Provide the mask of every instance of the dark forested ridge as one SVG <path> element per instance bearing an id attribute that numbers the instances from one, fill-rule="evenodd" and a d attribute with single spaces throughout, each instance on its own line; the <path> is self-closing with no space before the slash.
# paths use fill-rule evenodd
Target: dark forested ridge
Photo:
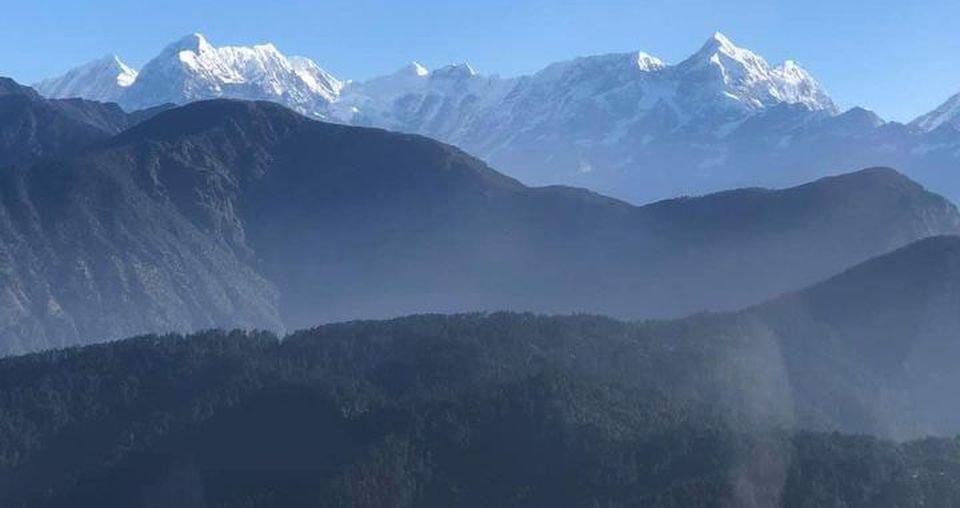
<path id="1" fill-rule="evenodd" d="M 163 112 L 107 138 L 97 135 L 77 153 L 69 149 L 0 174 L 0 353 L 15 353 L 161 331 L 185 331 L 216 327 L 254 327 L 279 331 L 362 317 L 381 318 L 420 312 L 460 312 L 501 309 L 555 313 L 592 312 L 625 318 L 672 317 L 703 310 L 732 310 L 822 280 L 862 261 L 930 235 L 960 233 L 960 216 L 953 205 L 890 169 L 871 169 L 784 190 L 750 189 L 638 207 L 575 188 L 529 188 L 457 149 L 422 137 L 315 122 L 274 104 L 210 100 Z M 52 110 L 66 123 L 84 110 L 87 129 L 101 104 L 33 99 L 35 109 Z M 38 130 L 37 140 L 58 139 Z"/>
<path id="2" fill-rule="evenodd" d="M 44 99 L 31 88 L 20 85 L 12 80 L 0 77 L 0 166 L 31 161 L 38 158 L 73 154 L 153 116 L 169 107 L 162 106 L 132 113 L 126 113 L 116 104 L 77 99 Z"/>
<path id="3" fill-rule="evenodd" d="M 737 397 L 755 397 L 759 393 L 758 405 L 785 415 L 806 428 L 834 429 L 907 439 L 930 434 L 948 435 L 960 432 L 960 406 L 952 402 L 952 394 L 960 384 L 960 374 L 954 366 L 960 355 L 960 237 L 946 236 L 925 239 L 855 267 L 827 281 L 742 312 L 663 324 L 665 336 L 687 336 L 694 340 L 717 336 L 727 342 L 729 351 L 716 356 L 712 363 L 750 374 L 754 384 L 745 382 Z"/>
<path id="4" fill-rule="evenodd" d="M 750 371 L 727 364 L 725 377 L 711 366 L 730 345 L 695 320 L 674 325 L 700 329 L 699 340 L 665 335 L 662 324 L 635 325 L 591 316 L 555 317 L 501 313 L 446 316 L 432 315 L 331 325 L 295 333 L 280 341 L 270 334 L 209 332 L 188 337 L 156 336 L 0 360 L 0 504 L 6 507 L 172 507 L 462 506 L 845 507 L 953 507 L 960 501 L 960 441 L 946 437 L 897 444 L 874 438 L 799 431 L 798 425 L 743 394 L 742 384 L 756 382 Z"/>

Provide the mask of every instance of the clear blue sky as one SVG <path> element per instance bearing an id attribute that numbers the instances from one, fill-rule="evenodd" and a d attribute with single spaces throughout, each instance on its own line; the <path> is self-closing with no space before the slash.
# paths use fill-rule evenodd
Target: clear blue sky
<path id="1" fill-rule="evenodd" d="M 138 68 L 168 42 L 193 31 L 204 32 L 214 45 L 274 42 L 284 53 L 310 56 L 340 78 L 361 79 L 393 70 L 414 59 L 430 67 L 467 60 L 482 72 L 510 75 L 532 72 L 550 62 L 588 54 L 643 50 L 674 63 L 695 50 L 714 31 L 723 31 L 739 45 L 753 49 L 773 62 L 792 57 L 807 67 L 842 106 L 863 105 L 889 119 L 906 120 L 930 109 L 960 90 L 960 0 L 722 0 L 631 0 L 566 1 L 562 0 L 340 0 L 318 1 L 292 0 L 223 1 L 193 0 L 139 1 L 133 0 L 29 0 L 5 3 L 0 20 L 0 73 L 28 83 L 104 54 L 116 53 Z"/>

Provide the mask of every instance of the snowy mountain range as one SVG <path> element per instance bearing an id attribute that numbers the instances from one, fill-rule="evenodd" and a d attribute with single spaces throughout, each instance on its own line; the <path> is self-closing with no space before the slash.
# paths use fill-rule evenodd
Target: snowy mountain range
<path id="1" fill-rule="evenodd" d="M 324 117 L 326 109 L 340 94 L 343 84 L 306 57 L 286 57 L 271 44 L 255 45 L 251 47 L 231 46 L 213 47 L 202 34 L 191 34 L 167 46 L 138 73 L 114 56 L 95 61 L 72 70 L 60 77 L 42 81 L 34 85 L 38 92 L 50 98 L 78 97 L 95 100 L 117 102 L 127 110 L 142 109 L 168 103 L 179 104 L 200 100 L 225 97 L 252 100 L 267 100 L 281 103 L 301 113 Z"/>
<path id="2" fill-rule="evenodd" d="M 960 159 L 960 96 L 908 125 L 889 123 L 860 107 L 842 113 L 815 78 L 794 60 L 773 65 L 754 52 L 737 46 L 725 35 L 716 32 L 689 58 L 672 65 L 644 52 L 589 56 L 553 64 L 531 75 L 509 78 L 479 74 L 466 62 L 430 70 L 415 62 L 392 74 L 363 81 L 340 81 L 307 57 L 287 57 L 271 44 L 215 47 L 197 33 L 170 44 L 137 73 L 115 56 L 101 59 L 34 85 L 40 93 L 51 98 L 76 97 L 116 102 L 128 110 L 221 97 L 274 101 L 319 119 L 422 134 L 459 146 L 530 184 L 574 184 L 638 202 L 685 194 L 700 194 L 734 186 L 787 186 L 815 177 L 875 165 L 895 165 L 950 197 L 960 197 L 960 182 L 940 168 Z"/>

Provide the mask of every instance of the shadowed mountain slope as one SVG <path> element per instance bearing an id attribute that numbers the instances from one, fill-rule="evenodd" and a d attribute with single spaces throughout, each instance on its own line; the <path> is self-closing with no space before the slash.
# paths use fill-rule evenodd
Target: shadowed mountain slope
<path id="1" fill-rule="evenodd" d="M 188 330 L 213 326 L 300 327 L 326 321 L 422 312 L 455 312 L 480 309 L 508 309 L 547 312 L 598 312 L 629 318 L 675 316 L 705 309 L 734 309 L 821 280 L 861 261 L 931 235 L 960 232 L 960 216 L 953 205 L 892 170 L 872 169 L 784 190 L 749 189 L 638 207 L 578 189 L 562 187 L 529 188 L 456 149 L 422 137 L 321 123 L 271 103 L 221 100 L 197 103 L 163 112 L 74 156 L 6 172 L 1 211 L 6 218 L 3 240 L 8 269 L 0 275 L 5 298 L 0 304 L 5 352 L 12 352 L 163 330 Z"/>
<path id="2" fill-rule="evenodd" d="M 210 332 L 189 336 L 150 337 L 0 360 L 0 499 L 5 506 L 62 507 L 355 506 L 538 506 L 771 507 L 952 507 L 960 497 L 960 454 L 956 439 L 931 439 L 897 444 L 874 438 L 811 433 L 803 429 L 906 435 L 905 429 L 951 434 L 960 429 L 960 409 L 934 378 L 956 386 L 957 332 L 960 238 L 943 237 L 924 240 L 854 268 L 824 283 L 739 313 L 699 316 L 676 321 L 631 324 L 594 316 L 546 317 L 511 313 L 413 316 L 392 320 L 333 324 L 297 332 L 280 341 L 270 334 Z M 921 323 L 954 333 L 918 339 L 913 325 L 894 329 L 871 328 L 869 317 L 897 311 L 911 297 L 926 302 L 948 299 L 947 312 L 926 317 L 907 308 L 899 323 Z M 903 377 L 903 359 L 934 352 L 939 363 L 925 363 L 922 378 Z M 837 301 L 850 304 L 848 313 L 838 311 Z"/>

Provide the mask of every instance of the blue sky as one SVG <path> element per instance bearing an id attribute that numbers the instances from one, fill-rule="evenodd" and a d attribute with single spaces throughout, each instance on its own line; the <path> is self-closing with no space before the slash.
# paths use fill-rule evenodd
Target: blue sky
<path id="1" fill-rule="evenodd" d="M 310 56 L 340 78 L 360 79 L 391 71 L 414 59 L 431 67 L 466 60 L 481 72 L 511 75 L 532 72 L 551 62 L 589 54 L 643 50 L 675 63 L 694 51 L 713 31 L 721 30 L 741 46 L 749 47 L 774 62 L 791 57 L 806 66 L 842 106 L 863 105 L 889 119 L 907 120 L 938 105 L 960 89 L 960 0 L 831 0 L 726 0 L 719 2 L 704 0 L 594 0 L 590 2 L 558 0 L 431 0 L 231 1 L 29 0 L 4 4 L 0 25 L 0 73 L 27 83 L 112 52 L 138 67 L 172 40 L 194 31 L 204 32 L 214 45 L 274 42 L 284 53 Z"/>

